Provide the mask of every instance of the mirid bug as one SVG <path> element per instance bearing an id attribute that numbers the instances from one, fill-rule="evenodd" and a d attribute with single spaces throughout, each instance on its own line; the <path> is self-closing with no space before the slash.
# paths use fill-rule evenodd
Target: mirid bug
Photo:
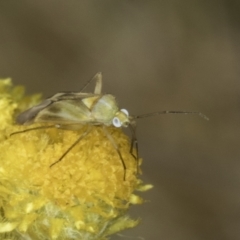
<path id="1" fill-rule="evenodd" d="M 129 127 L 132 135 L 131 141 L 130 152 L 137 161 L 137 167 L 138 165 L 138 147 L 135 128 L 135 120 L 141 118 L 162 114 L 197 114 L 206 119 L 208 118 L 199 112 L 177 111 L 163 111 L 157 112 L 134 116 L 130 116 L 126 109 L 119 109 L 114 96 L 110 94 L 102 94 L 102 73 L 97 73 L 91 80 L 87 82 L 80 92 L 61 92 L 56 94 L 37 105 L 23 112 L 17 117 L 16 122 L 22 125 L 30 125 L 34 123 L 52 124 L 52 125 L 29 128 L 22 131 L 12 133 L 11 135 L 22 133 L 33 130 L 48 128 L 56 128 L 72 130 L 78 130 L 84 125 L 89 125 L 88 129 L 75 141 L 59 159 L 49 166 L 52 167 L 63 159 L 73 147 L 91 131 L 90 126 L 94 125 L 97 126 L 102 126 L 103 130 L 117 152 L 122 164 L 124 172 L 124 181 L 126 177 L 126 165 L 117 144 L 108 132 L 107 128 L 108 126 L 121 127 Z M 94 79 L 96 82 L 95 88 L 93 93 L 86 93 L 82 92 Z M 136 157 L 133 153 L 134 146 L 136 149 Z"/>

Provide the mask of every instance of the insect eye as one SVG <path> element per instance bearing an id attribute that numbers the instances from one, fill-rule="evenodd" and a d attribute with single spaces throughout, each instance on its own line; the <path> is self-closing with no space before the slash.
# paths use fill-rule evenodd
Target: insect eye
<path id="1" fill-rule="evenodd" d="M 129 114 L 127 110 L 126 109 L 122 109 L 119 111 L 123 112 L 126 116 L 129 116 Z"/>
<path id="2" fill-rule="evenodd" d="M 112 121 L 113 125 L 116 127 L 121 127 L 122 125 L 121 121 L 118 119 L 120 118 L 114 117 Z"/>

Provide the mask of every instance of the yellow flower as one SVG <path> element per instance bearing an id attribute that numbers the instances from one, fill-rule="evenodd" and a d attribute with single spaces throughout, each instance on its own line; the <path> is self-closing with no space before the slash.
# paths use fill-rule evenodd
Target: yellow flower
<path id="1" fill-rule="evenodd" d="M 140 220 L 133 220 L 126 214 L 131 204 L 139 204 L 144 201 L 133 192 L 136 190 L 145 191 L 151 188 L 151 185 L 143 185 L 136 172 L 137 168 L 136 161 L 129 152 L 129 139 L 120 129 L 112 128 L 107 129 L 118 144 L 122 155 L 127 167 L 126 180 L 123 180 L 124 170 L 118 154 L 100 127 L 92 127 L 92 131 L 77 144 L 61 161 L 50 168 L 49 166 L 57 160 L 85 130 L 85 128 L 78 131 L 70 131 L 52 128 L 32 131 L 16 134 L 10 137 L 11 133 L 26 129 L 26 126 L 19 126 L 14 123 L 15 115 L 40 101 L 40 95 L 24 96 L 24 87 L 12 87 L 10 79 L 0 80 L 0 208 L 0 239 L 16 239 L 49 240 L 55 239 L 68 240 L 79 239 L 83 240 L 100 239 L 107 239 L 110 235 L 127 228 L 135 227 Z"/>

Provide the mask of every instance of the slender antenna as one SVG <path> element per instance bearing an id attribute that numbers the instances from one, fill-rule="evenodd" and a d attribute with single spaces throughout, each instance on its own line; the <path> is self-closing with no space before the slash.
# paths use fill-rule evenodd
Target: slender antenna
<path id="1" fill-rule="evenodd" d="M 97 80 L 102 78 L 102 73 L 100 72 L 98 72 L 95 76 L 86 82 L 86 83 L 80 91 L 81 92 L 94 80 L 98 81 L 100 80 Z"/>
<path id="2" fill-rule="evenodd" d="M 196 112 L 182 111 L 161 111 L 157 112 L 150 113 L 134 116 L 132 117 L 135 119 L 143 118 L 147 117 L 154 116 L 162 114 L 196 114 L 205 119 L 205 120 L 209 120 L 209 118 L 200 112 Z"/>

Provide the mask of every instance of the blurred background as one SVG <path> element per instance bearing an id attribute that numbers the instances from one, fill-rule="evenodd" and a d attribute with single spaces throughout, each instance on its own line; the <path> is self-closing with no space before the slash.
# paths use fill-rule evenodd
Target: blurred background
<path id="1" fill-rule="evenodd" d="M 0 77 L 12 77 L 14 84 L 26 85 L 27 93 L 43 92 L 45 98 L 59 91 L 79 91 L 86 81 L 99 71 L 103 72 L 104 92 L 114 94 L 117 98 L 120 106 L 126 108 L 133 115 L 162 110 L 177 110 L 200 111 L 210 117 L 210 122 L 195 115 L 164 115 L 138 120 L 138 136 L 140 155 L 143 159 L 143 179 L 148 183 L 154 184 L 154 189 L 141 195 L 148 201 L 143 206 L 133 206 L 131 216 L 143 219 L 137 228 L 125 231 L 120 235 L 112 237 L 113 240 L 127 239 L 152 240 L 160 239 L 169 240 L 240 240 L 240 92 L 240 2 L 236 0 L 203 1 L 199 0 L 170 0 L 166 1 L 136 0 L 77 0 L 5 1 L 1 0 L 0 5 Z"/>

